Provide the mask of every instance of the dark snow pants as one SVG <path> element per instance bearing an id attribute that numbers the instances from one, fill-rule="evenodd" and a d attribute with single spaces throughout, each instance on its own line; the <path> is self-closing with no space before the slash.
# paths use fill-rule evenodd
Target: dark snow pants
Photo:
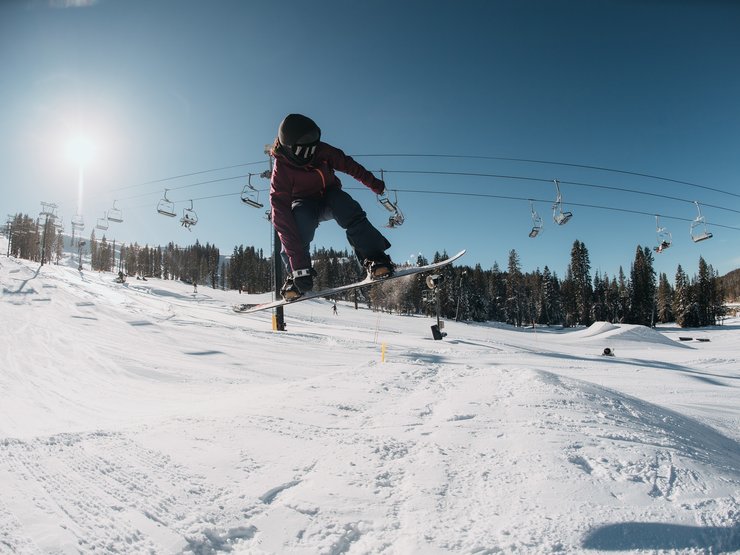
<path id="1" fill-rule="evenodd" d="M 292 202 L 292 211 L 301 237 L 306 258 L 310 260 L 310 248 L 317 228 L 320 222 L 334 219 L 346 232 L 347 238 L 361 264 L 366 259 L 373 260 L 382 259 L 386 250 L 392 245 L 369 221 L 365 212 L 357 201 L 342 189 L 332 188 L 327 190 L 324 196 L 320 199 L 297 199 Z M 283 249 L 282 255 L 288 269 L 292 271 L 301 268 L 292 268 Z"/>

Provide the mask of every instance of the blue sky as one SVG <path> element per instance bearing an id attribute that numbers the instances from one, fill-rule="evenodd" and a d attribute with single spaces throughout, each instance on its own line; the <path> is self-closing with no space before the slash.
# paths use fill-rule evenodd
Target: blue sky
<path id="1" fill-rule="evenodd" d="M 468 248 L 464 263 L 506 266 L 509 251 L 516 248 L 525 272 L 547 266 L 563 277 L 573 242 L 581 239 L 589 250 L 593 272 L 615 275 L 621 265 L 628 274 L 637 246 L 657 245 L 655 213 L 672 234 L 673 246 L 656 257 L 656 269 L 672 278 L 679 263 L 691 276 L 702 255 L 721 275 L 740 266 L 740 154 L 740 3 L 716 0 L 452 1 L 274 2 L 163 0 L 13 0 L 0 4 L 0 215 L 39 212 L 41 201 L 56 203 L 67 228 L 78 207 L 78 163 L 65 154 L 71 138 L 82 133 L 95 149 L 85 169 L 82 202 L 86 236 L 115 199 L 126 221 L 108 227 L 107 239 L 144 244 L 211 242 L 227 254 L 239 243 L 269 250 L 272 233 L 262 211 L 240 204 L 239 194 L 249 174 L 267 169 L 263 146 L 273 141 L 280 120 L 292 111 L 307 114 L 321 126 L 324 140 L 353 155 L 371 171 L 384 170 L 388 188 L 395 189 L 407 223 L 387 232 L 394 260 Z M 166 186 L 179 213 L 192 202 L 200 222 L 189 232 L 154 210 Z M 347 176 L 342 181 L 379 227 L 388 219 L 372 193 Z M 564 207 L 574 218 L 563 227 L 552 222 L 553 179 L 560 179 Z M 318 229 L 317 246 L 348 247 L 342 231 L 329 221 Z M 715 238 L 693 244 L 688 223 L 697 216 L 696 199 Z M 546 223 L 540 236 L 532 240 L 528 198 Z M 266 204 L 268 180 L 252 179 Z M 470 156 L 466 158 L 405 157 L 401 154 Z M 676 181 L 650 179 L 634 173 L 665 177 Z M 581 166 L 611 168 L 621 172 L 598 171 Z"/>

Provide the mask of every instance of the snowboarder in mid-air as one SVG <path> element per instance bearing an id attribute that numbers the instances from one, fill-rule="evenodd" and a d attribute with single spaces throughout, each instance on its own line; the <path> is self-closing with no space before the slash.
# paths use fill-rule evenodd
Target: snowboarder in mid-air
<path id="1" fill-rule="evenodd" d="M 313 278 L 316 274 L 311 265 L 310 248 L 319 222 L 333 219 L 345 230 L 350 244 L 371 278 L 380 279 L 390 277 L 394 271 L 394 265 L 385 251 L 392 245 L 370 222 L 360 204 L 344 191 L 335 171 L 346 173 L 359 181 L 378 195 L 385 191 L 385 183 L 339 149 L 321 141 L 321 130 L 312 119 L 300 114 L 290 114 L 281 122 L 272 151 L 275 161 L 271 178 L 270 196 L 272 221 L 282 244 L 282 256 L 290 273 L 280 292 L 285 300 L 297 299 L 313 289 Z"/>

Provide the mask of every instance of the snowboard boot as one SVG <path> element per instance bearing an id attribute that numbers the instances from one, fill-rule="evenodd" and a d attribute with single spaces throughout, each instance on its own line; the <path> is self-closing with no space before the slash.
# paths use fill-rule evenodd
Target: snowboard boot
<path id="1" fill-rule="evenodd" d="M 292 277 L 287 277 L 286 281 L 282 287 L 280 292 L 283 299 L 287 301 L 291 301 L 301 297 L 303 293 L 297 288 L 293 282 Z"/>
<path id="2" fill-rule="evenodd" d="M 379 280 L 388 278 L 392 276 L 394 272 L 395 266 L 388 255 L 383 255 L 374 260 L 366 259 L 363 264 L 367 271 L 369 277 L 373 280 Z"/>
<path id="3" fill-rule="evenodd" d="M 312 268 L 308 268 L 292 272 L 287 278 L 285 283 L 281 289 L 281 294 L 286 301 L 294 300 L 313 290 L 313 278 L 317 276 L 317 272 Z"/>

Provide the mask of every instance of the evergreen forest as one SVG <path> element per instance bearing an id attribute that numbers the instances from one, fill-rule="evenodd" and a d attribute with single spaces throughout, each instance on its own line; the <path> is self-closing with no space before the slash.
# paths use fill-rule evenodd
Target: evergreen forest
<path id="1" fill-rule="evenodd" d="M 619 268 L 617 275 L 592 274 L 587 246 L 577 239 L 572 246 L 570 260 L 564 276 L 558 276 L 547 267 L 530 272 L 522 270 L 517 251 L 510 250 L 505 268 L 495 262 L 490 269 L 460 265 L 445 267 L 440 273 L 441 285 L 433 290 L 428 288 L 423 275 L 410 276 L 345 294 L 343 299 L 365 304 L 375 310 L 406 314 L 436 314 L 438 305 L 442 318 L 478 322 L 495 321 L 517 326 L 587 326 L 597 321 L 653 326 L 659 323 L 675 322 L 682 327 L 701 327 L 720 323 L 726 311 L 725 302 L 737 301 L 740 287 L 740 269 L 720 278 L 709 263 L 700 257 L 697 268 L 691 273 L 679 265 L 674 275 L 655 274 L 653 249 L 637 245 L 630 269 Z M 273 259 L 254 247 L 237 246 L 229 256 L 223 256 L 214 245 L 198 243 L 183 248 L 172 243 L 164 247 L 110 242 L 103 236 L 98 239 L 94 229 L 84 247 L 71 248 L 94 271 L 113 272 L 124 278 L 158 278 L 248 293 L 262 293 L 274 290 Z M 8 227 L 9 244 L 8 255 L 46 263 L 60 263 L 66 238 L 52 221 L 40 222 L 26 215 L 16 214 Z M 317 275 L 313 288 L 319 290 L 360 280 L 365 274 L 353 254 L 347 251 L 321 248 L 313 250 L 312 259 Z M 447 252 L 436 253 L 431 261 L 420 256 L 415 263 L 421 265 L 447 258 Z"/>

